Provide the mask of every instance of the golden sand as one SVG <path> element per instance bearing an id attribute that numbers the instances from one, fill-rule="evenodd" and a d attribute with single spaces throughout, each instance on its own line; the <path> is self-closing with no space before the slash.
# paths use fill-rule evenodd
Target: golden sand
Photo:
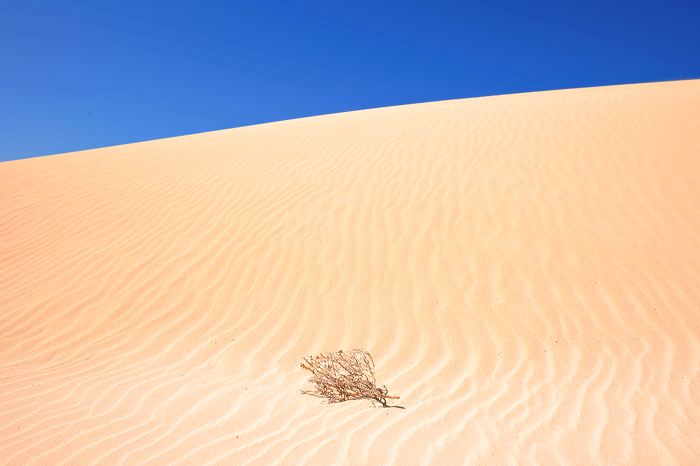
<path id="1" fill-rule="evenodd" d="M 61 155 L 0 163 L 0 464 L 7 464 L 472 464 L 692 464 L 700 457 L 700 80 L 521 94 L 430 103 L 322 116 Z M 375 357 L 378 381 L 400 396 L 404 410 L 374 408 L 364 400 L 329 405 L 299 393 L 308 375 L 297 364 L 307 353 L 364 347 Z"/>

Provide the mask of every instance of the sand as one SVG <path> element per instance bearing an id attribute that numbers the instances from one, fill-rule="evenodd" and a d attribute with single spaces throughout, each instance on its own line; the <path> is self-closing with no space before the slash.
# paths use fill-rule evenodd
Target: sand
<path id="1" fill-rule="evenodd" d="M 0 164 L 0 464 L 399 464 L 698 464 L 700 449 L 700 80 L 508 95 L 420 104 L 314 117 Z M 364 347 L 375 357 L 377 379 L 398 396 L 405 410 L 374 408 L 368 400 L 333 404 L 300 393 L 308 376 L 298 365 L 305 354 Z"/>

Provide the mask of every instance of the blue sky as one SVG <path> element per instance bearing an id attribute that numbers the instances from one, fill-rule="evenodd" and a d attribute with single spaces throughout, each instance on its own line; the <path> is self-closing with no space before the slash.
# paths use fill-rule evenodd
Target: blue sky
<path id="1" fill-rule="evenodd" d="M 234 1 L 68 1 L 0 0 L 0 160 L 37 156 L 327 113 L 417 102 L 530 91 L 700 77 L 700 2 L 687 0 L 623 1 L 422 1 Z"/>

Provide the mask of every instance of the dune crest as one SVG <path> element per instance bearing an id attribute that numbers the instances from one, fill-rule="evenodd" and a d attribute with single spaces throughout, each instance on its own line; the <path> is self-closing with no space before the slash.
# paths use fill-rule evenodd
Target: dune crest
<path id="1" fill-rule="evenodd" d="M 645 464 L 692 464 L 700 457 L 700 178 L 700 80 L 521 94 L 420 104 L 308 118 L 0 164 L 0 463 L 5 464 Z M 369 350 L 375 358 L 377 378 L 399 394 L 405 410 L 372 409 L 364 400 L 327 405 L 299 393 L 307 376 L 298 364 L 304 355 L 357 347 Z"/>

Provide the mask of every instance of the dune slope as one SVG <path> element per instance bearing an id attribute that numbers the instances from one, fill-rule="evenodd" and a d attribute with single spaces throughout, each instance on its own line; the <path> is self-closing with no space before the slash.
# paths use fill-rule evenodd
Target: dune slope
<path id="1" fill-rule="evenodd" d="M 316 117 L 0 164 L 0 463 L 5 464 L 549 464 L 691 464 L 700 454 L 700 80 L 511 95 L 420 104 Z M 308 377 L 297 365 L 306 354 L 352 347 L 366 348 L 376 357 L 378 381 L 400 396 L 406 410 L 373 408 L 364 401 L 328 405 L 299 393 Z"/>

